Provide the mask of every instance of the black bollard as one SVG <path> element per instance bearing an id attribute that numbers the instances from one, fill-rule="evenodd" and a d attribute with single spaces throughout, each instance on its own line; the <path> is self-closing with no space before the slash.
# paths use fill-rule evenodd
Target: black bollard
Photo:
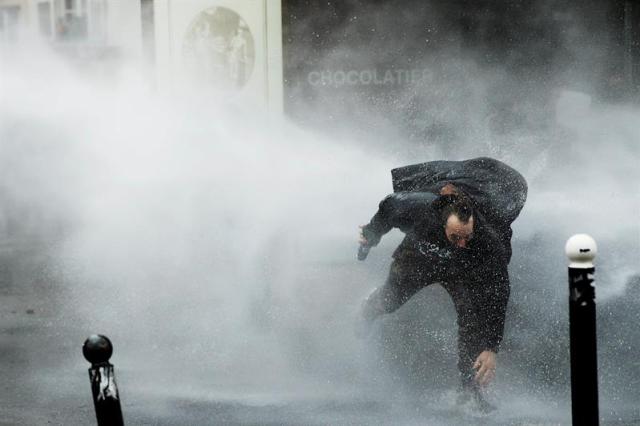
<path id="1" fill-rule="evenodd" d="M 92 364 L 89 373 L 98 426 L 124 426 L 119 396 L 117 386 L 115 381 L 114 366 L 108 362 L 113 352 L 113 347 L 109 339 L 102 335 L 91 335 L 85 341 L 82 349 L 84 357 Z"/>
<path id="2" fill-rule="evenodd" d="M 568 269 L 569 285 L 570 356 L 571 362 L 572 424 L 576 426 L 597 426 L 599 422 L 598 394 L 597 354 L 596 331 L 596 313 L 594 275 L 595 269 L 592 262 L 597 252 L 596 242 L 589 236 L 585 234 L 576 234 L 568 240 L 565 247 L 565 251 L 571 262 Z"/>

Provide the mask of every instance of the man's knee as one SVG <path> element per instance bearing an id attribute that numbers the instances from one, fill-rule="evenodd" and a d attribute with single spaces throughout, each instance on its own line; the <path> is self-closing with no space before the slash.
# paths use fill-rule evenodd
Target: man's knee
<path id="1" fill-rule="evenodd" d="M 414 295 L 421 288 L 425 286 L 427 281 L 423 279 L 412 269 L 408 265 L 395 261 L 391 265 L 390 272 L 384 285 L 375 289 L 363 303 L 362 313 L 365 318 L 372 320 L 384 314 L 392 313 L 398 309 Z"/>
<path id="2" fill-rule="evenodd" d="M 361 314 L 365 320 L 372 321 L 384 314 L 391 312 L 389 308 L 388 297 L 385 296 L 385 291 L 384 287 L 379 287 L 374 290 L 364 301 L 362 305 Z"/>

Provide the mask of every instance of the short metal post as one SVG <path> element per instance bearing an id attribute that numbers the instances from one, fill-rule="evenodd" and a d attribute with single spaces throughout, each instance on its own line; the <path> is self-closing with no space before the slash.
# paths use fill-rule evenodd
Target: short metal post
<path id="1" fill-rule="evenodd" d="M 89 374 L 91 385 L 98 426 L 122 426 L 124 425 L 117 385 L 115 381 L 114 366 L 108 362 L 113 352 L 113 347 L 109 339 L 102 335 L 91 335 L 84 343 L 82 351 L 84 356 L 92 365 L 89 370 Z"/>
<path id="2" fill-rule="evenodd" d="M 568 270 L 569 286 L 570 355 L 571 365 L 572 422 L 574 426 L 595 426 L 599 425 L 596 325 L 596 313 L 594 275 L 595 269 L 592 262 L 597 252 L 597 247 L 594 239 L 585 234 L 576 234 L 568 240 L 565 247 L 565 251 L 570 261 Z"/>

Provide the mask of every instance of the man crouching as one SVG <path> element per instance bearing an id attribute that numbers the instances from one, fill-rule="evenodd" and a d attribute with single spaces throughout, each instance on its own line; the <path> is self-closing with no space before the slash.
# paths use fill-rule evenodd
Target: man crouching
<path id="1" fill-rule="evenodd" d="M 526 198 L 526 184 L 521 175 L 504 164 L 488 157 L 458 162 L 432 162 L 394 170 L 394 193 L 385 198 L 370 223 L 361 228 L 360 247 L 367 249 L 378 244 L 382 236 L 395 227 L 407 234 L 393 254 L 393 260 L 386 283 L 374 291 L 365 302 L 362 315 L 369 322 L 384 314 L 394 312 L 420 290 L 433 283 L 440 283 L 451 297 L 457 313 L 458 333 L 458 365 L 462 387 L 461 399 L 474 398 L 482 411 L 489 411 L 494 408 L 482 398 L 480 388 L 494 380 L 496 369 L 496 358 L 503 336 L 506 310 L 510 289 L 507 267 L 511 257 L 511 223 L 519 213 Z"/>

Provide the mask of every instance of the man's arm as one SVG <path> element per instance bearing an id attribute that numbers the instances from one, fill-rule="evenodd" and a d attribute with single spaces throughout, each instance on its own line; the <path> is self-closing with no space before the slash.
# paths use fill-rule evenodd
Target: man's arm
<path id="1" fill-rule="evenodd" d="M 380 202 L 378 211 L 371 220 L 370 223 L 362 227 L 362 235 L 365 245 L 372 247 L 377 245 L 382 237 L 394 227 L 398 228 L 405 232 L 409 231 L 420 219 L 425 217 L 426 212 L 431 208 L 431 204 L 437 197 L 437 195 L 429 192 L 398 192 L 388 196 Z"/>
<path id="2" fill-rule="evenodd" d="M 510 292 L 510 286 L 507 267 L 506 263 L 500 262 L 491 269 L 486 276 L 479 299 L 481 314 L 480 319 L 483 323 L 479 328 L 484 348 L 497 354 L 500 345 L 503 339 L 506 310 Z"/>
<path id="3" fill-rule="evenodd" d="M 492 381 L 495 376 L 496 362 L 496 355 L 503 338 L 506 309 L 510 290 L 506 261 L 504 264 L 487 272 L 485 276 L 486 281 L 479 285 L 480 294 L 477 295 L 478 299 L 480 314 L 478 318 L 479 323 L 476 328 L 483 348 L 472 367 L 477 370 L 475 380 L 482 385 L 486 385 Z"/>

